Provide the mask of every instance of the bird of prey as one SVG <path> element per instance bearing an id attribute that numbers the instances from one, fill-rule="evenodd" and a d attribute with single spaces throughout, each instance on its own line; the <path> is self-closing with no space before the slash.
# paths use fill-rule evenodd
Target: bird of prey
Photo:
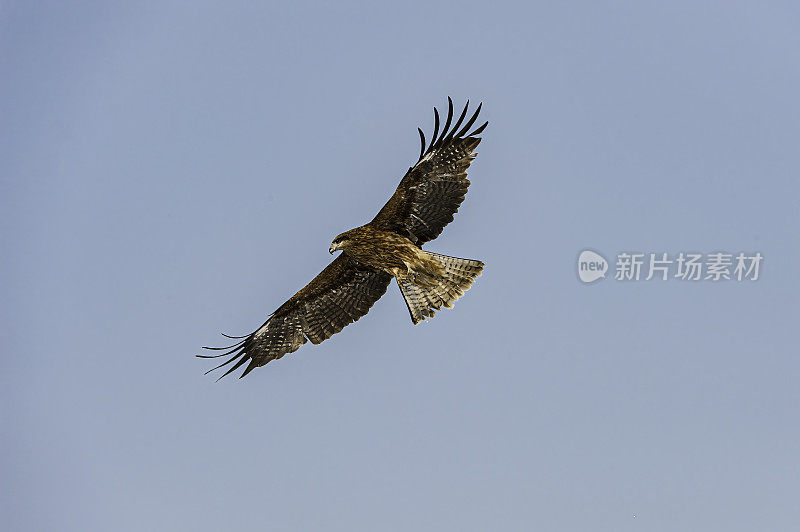
<path id="1" fill-rule="evenodd" d="M 466 122 L 469 101 L 453 125 L 453 101 L 448 96 L 448 113 L 440 133 L 440 114 L 434 106 L 434 131 L 427 148 L 424 132 L 418 128 L 421 144 L 419 160 L 406 173 L 393 195 L 370 222 L 336 236 L 329 249 L 330 253 L 342 251 L 322 272 L 275 311 L 262 326 L 249 335 L 238 337 L 224 336 L 241 341 L 231 346 L 207 349 L 226 351 L 216 355 L 197 355 L 202 358 L 231 357 L 210 371 L 232 364 L 222 377 L 248 363 L 240 378 L 253 370 L 298 349 L 309 340 L 314 344 L 319 344 L 366 314 L 371 307 L 385 292 L 392 278 L 397 281 L 414 325 L 432 316 L 443 307 L 452 308 L 453 304 L 483 271 L 484 263 L 478 260 L 457 258 L 421 250 L 423 244 L 436 238 L 452 219 L 465 197 L 470 184 L 466 172 L 476 155 L 475 150 L 482 139 L 477 136 L 487 127 L 488 121 L 471 131 L 480 111 L 481 104 Z"/>

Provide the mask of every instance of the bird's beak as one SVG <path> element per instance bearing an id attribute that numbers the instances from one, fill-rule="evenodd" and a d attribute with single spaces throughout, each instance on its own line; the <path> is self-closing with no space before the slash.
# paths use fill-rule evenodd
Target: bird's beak
<path id="1" fill-rule="evenodd" d="M 335 250 L 332 244 L 329 249 L 329 253 L 332 254 L 333 254 Z"/>

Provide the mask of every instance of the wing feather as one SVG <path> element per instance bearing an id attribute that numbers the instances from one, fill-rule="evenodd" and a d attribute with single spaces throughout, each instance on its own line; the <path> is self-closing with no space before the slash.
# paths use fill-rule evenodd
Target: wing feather
<path id="1" fill-rule="evenodd" d="M 226 356 L 230 358 L 210 371 L 233 364 L 222 376 L 223 377 L 248 363 L 240 378 L 246 375 L 255 368 L 295 351 L 308 341 L 318 344 L 339 332 L 347 325 L 356 321 L 367 313 L 371 307 L 385 292 L 391 279 L 389 274 L 366 267 L 342 253 L 313 280 L 285 303 L 258 329 L 238 343 L 227 347 L 228 351 L 219 355 L 199 356 L 203 358 Z"/>
<path id="2" fill-rule="evenodd" d="M 452 99 L 448 98 L 448 113 L 440 134 L 440 114 L 434 107 L 434 132 L 426 150 L 424 133 L 419 129 L 421 144 L 420 157 L 415 166 L 409 169 L 394 193 L 370 224 L 377 229 L 393 231 L 406 236 L 419 246 L 439 236 L 446 225 L 451 222 L 466 195 L 470 182 L 467 178 L 467 171 L 475 155 L 475 150 L 482 139 L 478 135 L 487 127 L 488 121 L 469 133 L 479 115 L 482 105 L 481 103 L 462 128 L 461 125 L 467 115 L 469 105 L 468 101 L 455 124 L 450 128 L 453 117 Z"/>

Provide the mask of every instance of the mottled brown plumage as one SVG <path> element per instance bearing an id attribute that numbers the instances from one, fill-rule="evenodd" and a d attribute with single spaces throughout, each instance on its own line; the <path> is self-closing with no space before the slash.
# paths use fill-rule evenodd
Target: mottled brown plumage
<path id="1" fill-rule="evenodd" d="M 332 242 L 329 252 L 341 251 L 340 255 L 315 278 L 276 310 L 261 327 L 235 344 L 224 348 L 205 348 L 226 351 L 218 355 L 197 355 L 206 358 L 230 356 L 228 360 L 213 369 L 233 364 L 223 376 L 248 363 L 241 377 L 258 367 L 295 351 L 307 341 L 318 344 L 366 314 L 371 306 L 384 294 L 392 277 L 398 281 L 414 325 L 433 315 L 442 307 L 450 308 L 480 274 L 485 264 L 479 261 L 446 256 L 424 251 L 421 246 L 439 235 L 463 202 L 470 183 L 466 173 L 481 139 L 477 136 L 487 127 L 488 121 L 470 133 L 480 111 L 480 104 L 467 123 L 462 124 L 467 115 L 468 103 L 453 126 L 453 101 L 448 97 L 448 114 L 440 135 L 439 111 L 434 107 L 434 132 L 430 143 L 426 148 L 425 135 L 420 128 L 421 147 L 419 160 L 406 173 L 392 196 L 372 221 L 339 235 Z"/>

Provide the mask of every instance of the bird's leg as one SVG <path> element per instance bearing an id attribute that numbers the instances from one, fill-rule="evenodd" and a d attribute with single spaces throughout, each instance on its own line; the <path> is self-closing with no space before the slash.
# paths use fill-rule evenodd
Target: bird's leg
<path id="1" fill-rule="evenodd" d="M 398 267 L 388 268 L 387 272 L 394 276 L 398 281 L 403 281 L 409 278 L 409 270 Z"/>

